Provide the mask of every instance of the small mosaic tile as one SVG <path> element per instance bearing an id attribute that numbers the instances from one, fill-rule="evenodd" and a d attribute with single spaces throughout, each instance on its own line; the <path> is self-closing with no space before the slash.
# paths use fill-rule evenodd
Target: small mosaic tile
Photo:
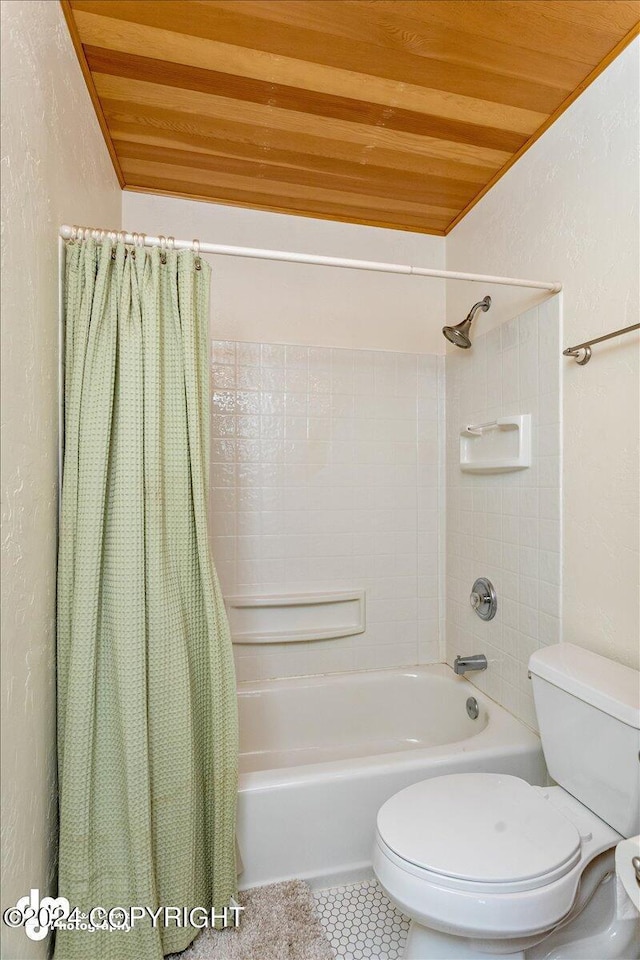
<path id="1" fill-rule="evenodd" d="M 315 898 L 317 912 L 326 934 L 339 960 L 400 960 L 406 941 L 410 920 L 398 911 L 375 879 L 345 886 L 316 891 Z"/>

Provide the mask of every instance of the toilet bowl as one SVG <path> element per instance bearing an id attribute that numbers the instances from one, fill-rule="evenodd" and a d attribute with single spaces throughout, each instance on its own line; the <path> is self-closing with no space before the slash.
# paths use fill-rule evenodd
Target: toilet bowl
<path id="1" fill-rule="evenodd" d="M 392 797 L 379 811 L 374 852 L 374 871 L 390 898 L 413 922 L 409 945 L 420 952 L 405 954 L 425 960 L 431 956 L 441 958 L 445 937 L 433 937 L 433 930 L 453 938 L 450 948 L 463 948 L 464 938 L 471 953 L 448 953 L 444 956 L 525 956 L 522 952 L 540 941 L 571 913 L 576 914 L 596 888 L 612 871 L 612 850 L 622 837 L 559 787 L 545 788 L 533 787 L 517 777 L 489 774 L 464 774 L 441 777 L 415 784 Z M 432 954 L 425 953 L 425 941 L 437 950 Z M 587 866 L 593 865 L 585 888 Z M 419 936 L 418 926 L 428 928 Z"/>
<path id="2" fill-rule="evenodd" d="M 379 810 L 373 856 L 374 873 L 391 899 L 412 922 L 404 956 L 409 960 L 432 960 L 493 958 L 564 960 L 640 960 L 640 918 L 615 915 L 614 851 L 617 844 L 637 830 L 639 789 L 637 771 L 640 722 L 639 673 L 567 644 L 535 653 L 530 664 L 545 756 L 552 775 L 560 785 L 543 789 L 510 775 L 473 773 L 444 776 L 414 784 L 389 799 Z"/>

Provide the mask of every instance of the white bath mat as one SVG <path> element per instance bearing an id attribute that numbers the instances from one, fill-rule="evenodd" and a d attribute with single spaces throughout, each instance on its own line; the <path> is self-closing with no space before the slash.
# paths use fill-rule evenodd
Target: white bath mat
<path id="1" fill-rule="evenodd" d="M 315 892 L 316 906 L 321 923 L 339 960 L 399 960 L 405 945 L 410 921 L 395 908 L 377 882 L 372 880 Z"/>
<path id="2" fill-rule="evenodd" d="M 308 886 L 300 880 L 292 880 L 239 892 L 238 900 L 243 909 L 239 928 L 220 931 L 208 929 L 199 934 L 188 949 L 181 953 L 168 956 L 164 960 L 335 960 L 335 956 L 317 916 L 313 895 Z"/>

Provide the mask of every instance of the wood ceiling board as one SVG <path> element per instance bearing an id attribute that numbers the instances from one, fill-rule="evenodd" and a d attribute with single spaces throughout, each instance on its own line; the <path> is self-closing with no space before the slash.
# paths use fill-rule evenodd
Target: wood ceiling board
<path id="1" fill-rule="evenodd" d="M 404 215 L 401 223 L 388 218 L 386 213 L 380 214 L 380 219 L 375 219 L 377 212 L 366 208 L 351 207 L 347 217 L 338 213 L 327 213 L 326 205 L 303 202 L 283 196 L 283 206 L 276 205 L 271 197 L 261 198 L 254 194 L 247 197 L 237 191 L 232 191 L 232 196 L 226 197 L 218 193 L 214 195 L 203 192 L 202 185 L 179 181 L 150 178 L 143 187 L 133 182 L 127 184 L 126 190 L 132 192 L 193 200 L 298 216 L 306 218 L 327 220 L 423 234 L 443 237 L 446 235 L 444 226 L 439 229 L 435 227 L 425 228 L 423 218 L 414 218 Z"/>
<path id="2" fill-rule="evenodd" d="M 305 158 L 298 155 L 287 155 L 289 162 L 280 162 L 271 152 L 256 164 L 255 153 L 249 158 L 233 156 L 222 142 L 217 151 L 184 149 L 184 144 L 164 141 L 161 157 L 164 162 L 184 165 L 192 164 L 194 168 L 250 176 L 320 187 L 331 186 L 349 193 L 419 201 L 439 206 L 448 205 L 454 209 L 471 200 L 478 191 L 468 183 L 440 178 L 426 178 L 418 174 L 405 173 L 402 177 L 385 169 L 361 164 L 342 164 L 338 175 L 334 165 L 326 162 L 319 170 L 305 163 Z M 150 143 L 135 132 L 125 133 L 120 137 L 114 136 L 114 145 L 120 158 L 157 160 L 159 156 L 157 143 Z"/>
<path id="3" fill-rule="evenodd" d="M 208 71 L 215 65 L 211 78 L 217 78 L 222 74 L 311 91 L 327 96 L 346 97 L 360 101 L 364 96 L 370 102 L 385 106 L 398 107 L 444 118 L 530 133 L 538 127 L 548 114 L 479 99 L 475 96 L 463 96 L 421 86 L 296 59 L 198 37 L 179 35 L 171 31 L 130 22 L 124 30 L 120 22 L 111 18 L 78 11 L 75 17 L 82 32 L 86 52 L 94 48 L 102 63 L 108 62 L 110 52 L 136 56 L 144 49 L 146 56 L 168 63 L 202 68 Z M 550 92 L 554 106 L 557 101 L 557 90 Z M 113 65 L 117 70 L 117 57 Z"/>
<path id="4" fill-rule="evenodd" d="M 463 21 L 465 29 L 475 34 L 480 44 L 486 38 L 547 53 L 550 49 L 564 51 L 566 56 L 592 66 L 605 56 L 638 21 L 638 10 L 636 0 L 605 0 L 604 4 L 593 0 L 579 0 L 572 4 L 573 16 L 568 18 L 569 4 L 566 0 L 447 0 L 344 0 L 350 7 L 360 3 L 373 9 L 385 9 L 389 14 L 396 10 L 427 25 L 435 23 L 455 31 Z M 457 10 L 459 3 L 464 3 L 464 13 Z M 608 9 L 608 16 L 602 13 Z"/>
<path id="5" fill-rule="evenodd" d="M 555 121 L 625 48 L 634 39 L 640 35 L 640 23 L 627 34 L 609 54 L 559 107 L 530 139 L 482 189 L 474 199 L 465 207 L 459 213 L 446 228 L 445 235 L 449 233 L 499 180 L 520 158 L 529 148 Z"/>
<path id="6" fill-rule="evenodd" d="M 126 103 L 106 99 L 101 101 L 112 138 L 179 148 L 190 148 L 195 152 L 210 152 L 248 159 L 261 156 L 272 161 L 302 168 L 336 172 L 336 160 L 340 161 L 342 170 L 358 169 L 362 175 L 367 168 L 379 175 L 399 179 L 416 173 L 424 184 L 425 176 L 444 180 L 453 185 L 467 183 L 473 196 L 493 174 L 493 168 L 462 164 L 375 147 L 367 148 L 356 154 L 352 145 L 336 140 L 255 127 L 247 124 L 217 121 L 199 116 L 186 120 L 179 112 L 154 110 L 148 112 L 139 105 L 134 113 Z"/>
<path id="7" fill-rule="evenodd" d="M 447 233 L 631 39 L 637 29 L 639 5 L 631 0 L 298 0 L 164 0 L 160 3 L 120 0 L 61 0 L 110 150 L 124 187 L 268 209 L 440 234 Z"/>
<path id="8" fill-rule="evenodd" d="M 274 7 L 274 17 L 280 8 L 280 0 L 259 0 L 254 16 L 244 15 L 250 0 L 233 0 L 238 9 L 231 12 L 210 0 L 200 3 L 195 0 L 162 0 L 161 4 L 123 0 L 71 0 L 79 14 L 93 12 L 112 19 L 123 16 L 122 23 L 159 27 L 175 34 L 211 39 L 231 45 L 346 71 L 408 83 L 426 88 L 519 107 L 550 112 L 557 101 L 557 92 L 541 83 L 520 82 L 520 74 L 511 72 L 508 85 L 505 76 L 493 73 L 489 61 L 481 68 L 471 68 L 465 63 L 437 60 L 405 53 L 390 45 L 382 46 L 369 43 L 363 38 L 355 42 L 330 31 L 315 31 L 293 27 L 288 23 L 270 19 L 268 13 Z M 310 10 L 318 0 L 303 0 Z M 330 0 L 340 5 L 347 0 Z M 467 0 L 450 0 L 461 4 Z"/>
<path id="9" fill-rule="evenodd" d="M 541 85 L 540 77 L 548 72 L 549 58 L 548 52 L 542 55 L 523 46 L 518 47 L 486 38 L 479 44 L 477 34 L 467 32 L 461 23 L 454 29 L 429 22 L 428 28 L 420 21 L 403 16 L 396 5 L 389 11 L 369 5 L 366 20 L 357 6 L 332 0 L 315 0 L 310 8 L 307 0 L 287 4 L 286 9 L 262 4 L 260 0 L 243 0 L 243 12 L 360 42 L 364 41 L 386 48 L 390 47 L 414 56 L 418 56 L 453 64 L 457 63 L 505 75 L 534 81 L 536 85 Z M 545 84 L 564 86 L 569 91 L 584 74 L 584 65 L 568 57 L 554 57 L 554 77 L 550 81 L 545 75 Z M 215 8 L 233 10 L 233 3 L 215 1 Z"/>
<path id="10" fill-rule="evenodd" d="M 457 143 L 386 128 L 378 125 L 370 126 L 295 112 L 267 105 L 231 100 L 217 96 L 144 81 L 126 79 L 105 74 L 92 74 L 100 98 L 126 99 L 134 108 L 138 105 L 183 111 L 185 115 L 202 114 L 212 119 L 235 120 L 271 129 L 279 129 L 290 133 L 301 132 L 317 136 L 338 137 L 348 142 L 368 148 L 378 145 L 427 156 L 451 160 L 457 163 L 480 164 L 498 170 L 510 157 L 509 153 L 479 146 Z"/>
<path id="11" fill-rule="evenodd" d="M 122 157 L 121 164 L 126 177 L 127 170 L 138 178 L 146 171 L 152 176 L 164 179 L 190 180 L 211 189 L 239 190 L 249 194 L 253 187 L 261 194 L 277 197 L 282 194 L 301 200 L 315 199 L 320 202 L 324 200 L 335 209 L 341 210 L 358 205 L 392 214 L 397 213 L 406 213 L 412 216 L 431 216 L 447 225 L 456 209 L 439 204 L 431 204 L 372 195 L 367 196 L 353 195 L 330 186 L 319 188 L 283 181 L 272 180 L 255 176 L 221 173 L 198 167 L 167 163 L 160 160 L 144 160 Z"/>
<path id="12" fill-rule="evenodd" d="M 132 160 L 123 160 L 123 168 L 129 184 L 151 193 L 160 190 L 168 194 L 280 212 L 290 211 L 295 215 L 328 218 L 345 222 L 363 223 L 386 228 L 407 230 L 407 225 L 415 232 L 443 234 L 451 214 L 442 215 L 430 212 L 425 206 L 402 204 L 399 212 L 396 204 L 386 203 L 376 198 L 353 197 L 326 190 L 321 195 L 285 184 L 258 183 L 253 179 L 247 183 L 246 178 L 225 178 L 223 183 L 213 181 L 201 171 L 159 164 L 150 170 L 148 165 Z M 431 225 L 427 231 L 424 226 L 426 216 Z M 145 180 L 144 186 L 138 183 L 141 173 Z"/>
<path id="13" fill-rule="evenodd" d="M 101 74 L 165 85 L 178 89 L 214 95 L 235 102 L 247 102 L 291 111 L 301 114 L 389 129 L 450 142 L 474 145 L 511 153 L 518 149 L 526 140 L 528 136 L 513 131 L 449 120 L 396 107 L 385 107 L 380 104 L 327 95 L 275 83 L 267 83 L 199 68 L 167 63 L 153 58 L 109 52 L 87 45 L 85 53 L 92 74 Z"/>

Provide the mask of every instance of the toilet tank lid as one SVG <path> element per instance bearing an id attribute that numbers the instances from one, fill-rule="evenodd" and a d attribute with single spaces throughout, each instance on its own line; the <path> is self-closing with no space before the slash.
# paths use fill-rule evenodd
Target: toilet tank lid
<path id="1" fill-rule="evenodd" d="M 640 673 L 636 670 L 613 661 L 570 643 L 562 643 L 540 649 L 532 654 L 529 663 L 530 673 L 546 681 L 628 725 L 640 730 Z"/>

